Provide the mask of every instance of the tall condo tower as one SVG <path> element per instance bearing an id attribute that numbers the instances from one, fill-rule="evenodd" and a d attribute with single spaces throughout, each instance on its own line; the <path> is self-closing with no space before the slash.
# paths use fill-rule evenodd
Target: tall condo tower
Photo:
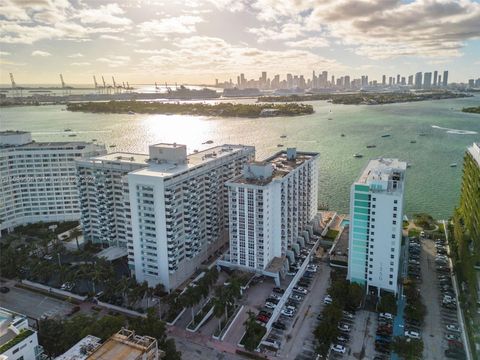
<path id="1" fill-rule="evenodd" d="M 349 236 L 348 279 L 364 285 L 369 292 L 374 292 L 380 295 L 382 291 L 397 293 L 401 247 L 405 175 L 407 164 L 396 159 L 379 159 L 370 161 L 358 180 L 352 185 L 350 195 L 350 212 L 351 222 Z"/>

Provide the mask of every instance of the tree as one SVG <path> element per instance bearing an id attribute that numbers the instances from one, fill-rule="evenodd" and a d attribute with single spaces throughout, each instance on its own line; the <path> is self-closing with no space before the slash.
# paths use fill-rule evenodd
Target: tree
<path id="1" fill-rule="evenodd" d="M 377 310 L 380 312 L 385 312 L 390 313 L 396 315 L 397 311 L 396 299 L 394 294 L 390 293 L 387 293 L 382 296 L 379 304 Z"/>
<path id="2" fill-rule="evenodd" d="M 82 236 L 82 231 L 77 227 L 75 227 L 70 233 L 70 238 L 75 238 L 77 247 L 77 250 L 80 250 L 79 241 L 78 243 L 78 238 L 81 234 Z"/>
<path id="3" fill-rule="evenodd" d="M 424 347 L 423 341 L 420 339 L 413 339 L 401 337 L 395 337 L 392 343 L 392 350 L 400 357 L 406 360 L 414 360 L 421 359 L 423 355 L 423 351 Z"/>
<path id="4" fill-rule="evenodd" d="M 250 351 L 254 351 L 257 347 L 260 341 L 266 332 L 266 328 L 258 323 L 257 323 L 255 315 L 252 311 L 247 311 L 248 317 L 244 323 L 245 329 L 245 334 L 243 340 L 243 344 L 246 350 Z"/>
<path id="5" fill-rule="evenodd" d="M 364 290 L 362 286 L 356 283 L 350 283 L 348 287 L 348 293 L 346 306 L 351 309 L 357 309 L 360 305 L 362 301 L 364 294 Z"/>

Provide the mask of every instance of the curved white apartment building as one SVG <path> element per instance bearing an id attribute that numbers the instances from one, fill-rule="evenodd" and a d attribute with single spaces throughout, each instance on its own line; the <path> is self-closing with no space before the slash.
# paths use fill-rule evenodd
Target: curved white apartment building
<path id="1" fill-rule="evenodd" d="M 80 211 L 76 177 L 75 159 L 98 155 L 106 152 L 105 147 L 86 142 L 38 142 L 32 141 L 31 133 L 20 131 L 1 131 L 0 136 L 0 231 L 10 230 L 17 226 L 29 223 L 40 222 L 79 220 L 80 216 Z"/>

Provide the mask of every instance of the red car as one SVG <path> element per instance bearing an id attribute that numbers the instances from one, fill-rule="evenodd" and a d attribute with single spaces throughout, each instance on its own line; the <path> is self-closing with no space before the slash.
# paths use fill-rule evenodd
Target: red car
<path id="1" fill-rule="evenodd" d="M 269 318 L 264 315 L 258 315 L 257 318 L 257 320 L 263 323 L 267 323 L 269 320 Z"/>
<path id="2" fill-rule="evenodd" d="M 448 343 L 449 347 L 452 348 L 459 348 L 463 349 L 463 343 L 459 341 L 455 340 L 449 340 Z"/>

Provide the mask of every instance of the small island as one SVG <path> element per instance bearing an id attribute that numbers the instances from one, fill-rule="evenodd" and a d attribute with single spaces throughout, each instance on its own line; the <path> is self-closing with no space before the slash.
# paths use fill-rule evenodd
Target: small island
<path id="1" fill-rule="evenodd" d="M 462 108 L 462 112 L 478 114 L 480 114 L 480 106 L 476 106 L 478 107 L 470 107 Z"/>
<path id="2" fill-rule="evenodd" d="M 311 105 L 295 103 L 281 104 L 244 104 L 222 103 L 213 104 L 197 103 L 173 103 L 133 101 L 110 101 L 108 102 L 94 102 L 72 103 L 67 104 L 67 111 L 98 113 L 133 114 L 173 114 L 188 115 L 253 118 L 262 117 L 287 116 L 295 116 L 312 114 L 314 111 Z"/>
<path id="3" fill-rule="evenodd" d="M 457 98 L 471 97 L 472 95 L 447 91 L 431 91 L 429 92 L 400 92 L 378 93 L 370 93 L 364 92 L 340 94 L 311 94 L 299 95 L 277 96 L 266 96 L 257 98 L 259 102 L 288 102 L 309 101 L 324 100 L 332 102 L 333 104 L 356 105 L 378 105 L 396 103 L 412 102 L 430 100 L 435 100 Z"/>

